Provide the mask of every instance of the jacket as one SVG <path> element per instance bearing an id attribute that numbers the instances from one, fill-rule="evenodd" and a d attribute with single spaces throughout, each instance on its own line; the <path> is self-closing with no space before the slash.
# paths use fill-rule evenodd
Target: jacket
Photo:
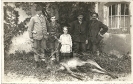
<path id="1" fill-rule="evenodd" d="M 47 24 L 46 19 L 43 15 L 39 16 L 38 14 L 34 16 L 30 19 L 30 21 L 28 27 L 29 37 L 31 38 L 32 36 L 33 39 L 40 40 L 43 38 L 47 38 Z"/>
<path id="2" fill-rule="evenodd" d="M 91 40 L 93 43 L 97 43 L 102 40 L 103 37 L 101 35 L 105 34 L 108 31 L 108 27 L 101 22 L 97 20 L 90 20 L 90 23 L 89 23 L 89 31 L 88 31 L 89 33 L 88 33 L 88 36 L 90 41 Z M 100 34 L 102 34 L 100 35 Z"/>
<path id="3" fill-rule="evenodd" d="M 48 25 L 48 29 L 49 35 L 48 39 L 50 42 L 54 42 L 56 39 L 53 37 L 55 36 L 59 38 L 59 37 L 61 33 L 60 23 L 59 25 L 56 21 L 55 25 L 52 25 L 51 21 Z"/>
<path id="4" fill-rule="evenodd" d="M 75 21 L 70 24 L 71 25 L 70 32 L 71 36 L 72 34 L 72 38 L 74 42 L 86 42 L 84 41 L 88 40 L 88 33 L 87 35 L 88 27 L 87 22 L 83 21 L 82 21 L 81 25 L 77 19 L 76 21 Z"/>

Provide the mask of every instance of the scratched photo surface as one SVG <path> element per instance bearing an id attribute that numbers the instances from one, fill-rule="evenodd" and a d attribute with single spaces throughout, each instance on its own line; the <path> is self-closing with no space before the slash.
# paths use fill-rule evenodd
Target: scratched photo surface
<path id="1" fill-rule="evenodd" d="M 129 1 L 124 0 L 117 2 L 107 2 L 79 1 L 81 2 L 74 1 L 66 2 L 68 1 L 47 2 L 41 1 L 43 2 L 2 2 L 3 20 L 2 22 L 3 26 L 2 31 L 3 29 L 3 64 L 4 62 L 3 71 L 3 79 L 2 83 L 8 83 L 12 82 L 17 83 L 17 82 L 21 83 L 25 82 L 27 83 L 42 82 L 65 82 L 63 81 L 76 82 L 103 81 L 132 81 L 131 66 L 131 25 L 132 21 L 131 17 L 133 4 Z"/>

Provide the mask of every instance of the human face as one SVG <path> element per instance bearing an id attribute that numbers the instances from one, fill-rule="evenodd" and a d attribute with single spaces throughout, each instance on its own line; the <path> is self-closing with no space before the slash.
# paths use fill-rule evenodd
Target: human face
<path id="1" fill-rule="evenodd" d="M 83 15 L 79 15 L 78 18 L 79 21 L 82 21 L 83 17 Z"/>
<path id="2" fill-rule="evenodd" d="M 41 15 L 42 13 L 42 11 L 40 10 L 36 12 L 38 13 L 36 14 Z"/>
<path id="3" fill-rule="evenodd" d="M 96 20 L 97 19 L 97 15 L 95 14 L 93 14 L 92 17 L 93 20 Z"/>
<path id="4" fill-rule="evenodd" d="M 68 29 L 66 28 L 63 29 L 64 34 L 67 34 L 68 33 Z"/>
<path id="5" fill-rule="evenodd" d="M 54 15 L 52 18 L 51 16 L 51 21 L 54 22 L 55 22 L 56 19 Z"/>

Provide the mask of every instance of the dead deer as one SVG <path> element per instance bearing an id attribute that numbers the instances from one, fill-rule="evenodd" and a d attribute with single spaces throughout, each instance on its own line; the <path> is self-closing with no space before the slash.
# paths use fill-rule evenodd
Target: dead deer
<path id="1" fill-rule="evenodd" d="M 72 76 L 77 78 L 81 80 L 83 79 L 81 75 L 72 71 L 73 70 L 77 70 L 78 72 L 78 68 L 76 67 L 81 67 L 87 65 L 85 66 L 90 67 L 91 66 L 90 70 L 93 72 L 95 72 L 105 74 L 111 76 L 113 78 L 117 78 L 119 77 L 115 76 L 108 72 L 97 64 L 94 60 L 88 59 L 86 61 L 82 60 L 81 59 L 77 57 L 72 57 L 74 58 L 71 58 L 67 60 L 62 60 L 59 64 L 59 66 L 56 71 L 62 71 L 66 69 L 67 72 Z M 51 62 L 55 60 L 51 59 L 49 65 L 52 66 L 54 66 L 52 65 L 55 63 Z M 57 52 L 57 47 L 56 49 L 49 58 L 51 58 L 53 54 L 56 52 Z M 56 36 L 55 38 L 58 40 L 58 39 Z M 47 68 L 49 68 L 48 66 Z"/>
<path id="2" fill-rule="evenodd" d="M 56 70 L 58 71 L 62 71 L 66 69 L 67 72 L 72 76 L 77 78 L 78 79 L 82 80 L 83 78 L 83 76 L 82 76 L 77 73 L 72 71 L 73 70 L 78 70 L 77 66 L 78 67 L 81 67 L 85 65 L 92 66 L 94 67 L 90 69 L 93 73 L 94 72 L 105 74 L 111 76 L 113 78 L 117 78 L 119 77 L 115 76 L 108 72 L 104 69 L 99 66 L 96 62 L 90 59 L 89 59 L 85 61 L 81 60 L 77 57 L 73 57 L 75 58 L 70 58 L 69 60 L 65 60 L 61 62 L 60 63 L 60 67 Z"/>

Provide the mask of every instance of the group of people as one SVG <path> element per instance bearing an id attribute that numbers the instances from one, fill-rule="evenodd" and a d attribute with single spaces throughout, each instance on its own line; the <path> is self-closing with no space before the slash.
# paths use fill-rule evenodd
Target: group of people
<path id="1" fill-rule="evenodd" d="M 56 22 L 56 16 L 54 15 L 53 14 L 50 18 L 51 22 L 48 22 L 46 17 L 43 15 L 42 10 L 42 9 L 37 7 L 36 10 L 37 14 L 31 18 L 28 28 L 30 40 L 31 39 L 33 40 L 33 44 L 34 58 L 36 63 L 36 67 L 39 67 L 40 62 L 40 58 L 41 60 L 45 59 L 46 51 L 47 48 L 50 49 L 51 55 L 50 55 L 52 59 L 56 58 L 59 62 L 60 61 L 64 59 L 68 59 L 71 58 L 73 53 L 83 55 L 86 51 L 87 49 L 91 51 L 95 54 L 98 51 L 100 51 L 99 46 L 100 42 L 102 39 L 104 34 L 107 32 L 108 28 L 108 27 L 98 20 L 98 15 L 97 13 L 93 13 L 91 16 L 90 22 L 89 23 L 83 20 L 83 16 L 84 17 L 82 13 L 79 13 L 77 17 L 77 20 L 71 23 L 69 28 L 66 26 L 65 25 L 62 29 L 60 25 L 60 24 Z M 68 31 L 69 29 L 69 33 Z M 54 52 L 56 53 L 53 53 Z"/>

